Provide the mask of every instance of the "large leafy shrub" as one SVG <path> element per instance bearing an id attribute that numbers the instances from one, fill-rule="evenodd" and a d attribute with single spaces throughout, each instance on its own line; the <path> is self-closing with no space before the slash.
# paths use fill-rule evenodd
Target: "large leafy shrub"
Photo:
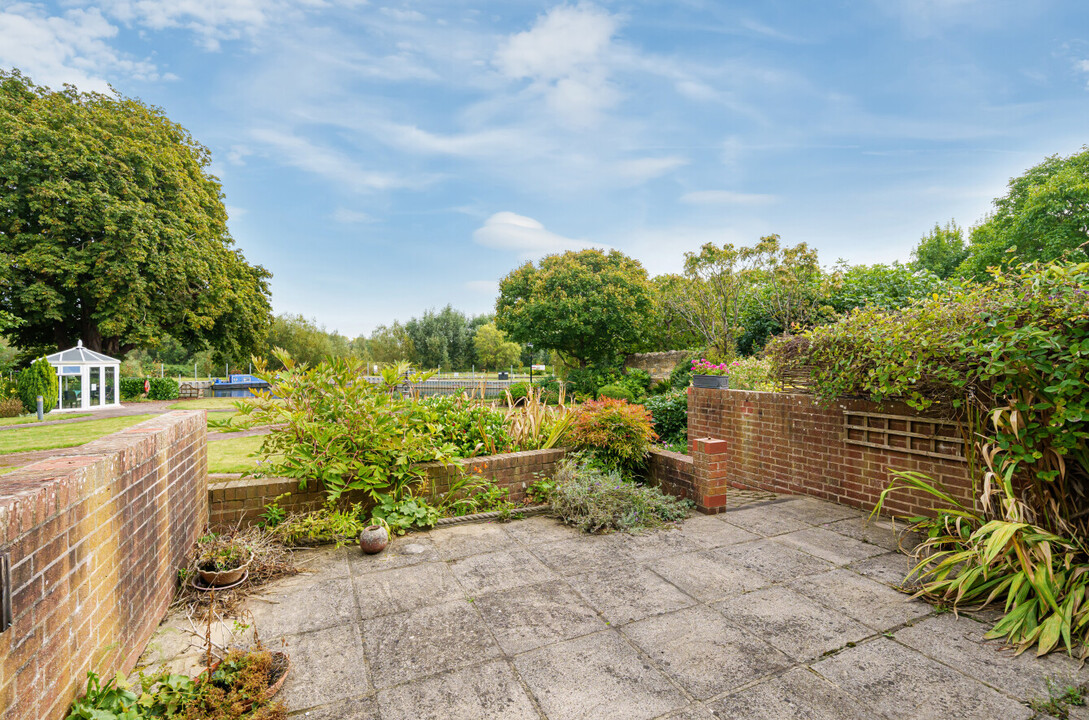
<path id="1" fill-rule="evenodd" d="M 7 418 L 16 417 L 23 414 L 23 404 L 20 398 L 14 397 L 0 400 L 0 417 Z"/>
<path id="2" fill-rule="evenodd" d="M 586 532 L 630 531 L 657 527 L 687 517 L 691 502 L 665 495 L 656 488 L 642 485 L 623 479 L 617 470 L 604 469 L 595 463 L 577 457 L 564 459 L 559 466 L 549 489 L 548 496 L 552 510 L 561 520 Z"/>
<path id="3" fill-rule="evenodd" d="M 420 401 L 424 413 L 431 415 L 426 418 L 438 440 L 456 448 L 456 456 L 469 457 L 511 452 L 523 449 L 517 446 L 510 433 L 507 415 L 496 407 L 475 403 L 464 395 L 427 398 Z M 525 402 L 525 393 L 521 398 Z"/>
<path id="4" fill-rule="evenodd" d="M 600 398 L 608 398 L 624 400 L 631 402 L 635 399 L 631 390 L 627 387 L 623 385 L 615 383 L 610 383 L 599 388 L 597 393 Z"/>
<path id="5" fill-rule="evenodd" d="M 171 377 L 153 377 L 149 379 L 149 385 L 148 398 L 152 400 L 167 400 L 178 399 L 180 390 L 178 381 Z"/>
<path id="6" fill-rule="evenodd" d="M 684 440 L 687 435 L 687 415 L 688 399 L 687 392 L 681 391 L 650 397 L 645 401 L 644 406 L 650 413 L 652 418 L 653 428 L 661 441 L 672 444 Z"/>
<path id="7" fill-rule="evenodd" d="M 812 329 L 801 342 L 776 349 L 778 363 L 810 368 L 815 391 L 824 398 L 858 394 L 879 401 L 897 398 L 918 409 L 942 410 L 963 421 L 970 471 L 978 497 L 975 508 L 964 508 L 927 477 L 902 474 L 886 493 L 908 487 L 935 495 L 949 506 L 936 520 L 916 519 L 931 539 L 924 545 L 918 570 L 925 595 L 954 603 L 1005 602 L 1006 616 L 993 630 L 1025 648 L 1035 644 L 1045 653 L 1061 639 L 1066 647 L 1087 646 L 1089 618 L 1083 607 L 1089 574 L 1089 450 L 1089 396 L 1084 385 L 1089 369 L 1089 263 L 1061 262 L 996 272 L 988 284 L 967 284 L 890 313 L 869 308 L 857 310 L 834 325 Z"/>
<path id="8" fill-rule="evenodd" d="M 771 373 L 771 361 L 765 358 L 753 357 L 748 357 L 732 361 L 729 365 L 728 372 L 731 389 L 765 391 L 775 391 L 779 389 L 778 385 L 774 380 Z"/>
<path id="9" fill-rule="evenodd" d="M 46 413 L 57 406 L 59 389 L 56 369 L 42 357 L 32 363 L 20 373 L 17 383 L 18 393 L 24 408 L 28 412 L 36 412 L 37 403 L 36 399 L 39 395 L 43 397 L 43 408 Z"/>
<path id="10" fill-rule="evenodd" d="M 120 377 L 120 389 L 122 399 L 133 400 L 140 398 L 144 392 L 144 387 L 145 377 Z"/>
<path id="11" fill-rule="evenodd" d="M 585 450 L 608 466 L 626 473 L 635 472 L 642 466 L 656 437 L 651 424 L 651 416 L 643 406 L 631 404 L 623 400 L 607 398 L 597 401 L 589 401 L 583 404 L 575 416 L 569 435 L 571 443 L 577 450 Z"/>
<path id="12" fill-rule="evenodd" d="M 384 368 L 381 383 L 368 382 L 366 364 L 354 357 L 333 358 L 316 366 L 297 365 L 285 352 L 275 353 L 285 368 L 271 379 L 271 391 L 258 394 L 254 401 L 243 404 L 242 413 L 260 423 L 273 425 L 261 448 L 263 474 L 298 479 L 302 488 L 310 481 L 319 481 L 333 500 L 348 490 L 363 490 L 377 501 L 380 495 L 391 495 L 396 501 L 425 487 L 427 476 L 416 464 L 436 460 L 450 463 L 459 450 L 435 431 L 434 415 L 425 405 L 405 396 L 399 389 L 406 367 Z M 409 381 L 422 381 L 426 375 L 413 375 Z"/>

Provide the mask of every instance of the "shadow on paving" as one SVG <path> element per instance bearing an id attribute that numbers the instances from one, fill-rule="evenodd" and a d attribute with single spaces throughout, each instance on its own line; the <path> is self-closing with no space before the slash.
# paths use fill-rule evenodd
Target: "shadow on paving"
<path id="1" fill-rule="evenodd" d="M 248 603 L 266 645 L 287 644 L 293 667 L 282 696 L 290 711 L 307 720 L 546 719 L 686 720 L 811 718 L 832 720 L 938 718 L 1019 720 L 1035 717 L 1027 702 L 1048 696 L 1048 681 L 1075 686 L 1089 681 L 1089 672 L 1064 655 L 1015 657 L 997 643 L 982 641 L 986 626 L 968 617 L 939 612 L 893 588 L 910 568 L 910 558 L 900 554 L 890 523 L 868 523 L 859 511 L 805 497 L 742 507 L 717 516 L 694 516 L 673 529 L 638 535 L 585 536 L 548 518 L 537 517 L 504 524 L 461 525 L 399 538 L 381 555 L 365 556 L 351 548 L 310 551 L 299 555 L 312 571 L 271 585 Z M 175 669 L 199 665 L 199 657 L 179 639 L 184 623 L 174 618 L 163 626 L 145 654 L 144 663 L 168 662 Z"/>

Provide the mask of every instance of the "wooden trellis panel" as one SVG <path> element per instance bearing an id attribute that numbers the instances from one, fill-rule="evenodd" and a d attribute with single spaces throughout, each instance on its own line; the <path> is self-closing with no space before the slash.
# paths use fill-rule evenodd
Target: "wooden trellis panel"
<path id="1" fill-rule="evenodd" d="M 964 442 L 956 422 L 939 419 L 844 410 L 846 443 L 937 458 L 965 461 Z"/>

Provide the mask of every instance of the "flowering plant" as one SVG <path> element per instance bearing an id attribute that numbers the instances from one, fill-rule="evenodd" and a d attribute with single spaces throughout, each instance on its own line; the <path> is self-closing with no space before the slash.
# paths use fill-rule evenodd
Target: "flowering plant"
<path id="1" fill-rule="evenodd" d="M 701 359 L 692 361 L 692 374 L 720 376 L 728 376 L 730 371 L 728 363 L 714 364 L 706 359 L 702 358 Z"/>

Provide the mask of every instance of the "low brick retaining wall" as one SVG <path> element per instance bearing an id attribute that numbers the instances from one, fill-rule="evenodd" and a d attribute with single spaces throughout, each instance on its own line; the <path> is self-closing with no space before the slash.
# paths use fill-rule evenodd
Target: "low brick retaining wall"
<path id="1" fill-rule="evenodd" d="M 974 500 L 963 451 L 963 442 L 955 425 L 940 418 L 920 416 L 909 408 L 896 404 L 881 405 L 853 398 L 824 404 L 811 395 L 689 388 L 688 435 L 693 452 L 696 491 L 706 496 L 698 505 L 714 505 L 726 486 L 795 494 L 805 494 L 869 510 L 891 479 L 890 470 L 914 470 L 940 481 L 955 498 L 970 505 Z M 940 504 L 931 496 L 913 491 L 899 491 L 891 496 L 885 507 L 890 514 L 905 515 L 931 514 Z"/>
<path id="2" fill-rule="evenodd" d="M 213 478 L 209 488 L 209 516 L 212 527 L 248 526 L 256 522 L 267 504 L 283 493 L 292 493 L 280 501 L 278 505 L 291 512 L 306 512 L 320 508 L 325 500 L 325 494 L 319 483 L 309 482 L 305 491 L 299 489 L 297 480 L 283 478 L 228 478 L 221 476 Z M 429 475 L 432 495 L 446 493 L 461 470 L 483 476 L 501 488 L 508 488 L 510 501 L 519 503 L 524 501 L 526 488 L 541 476 L 550 476 L 566 453 L 564 448 L 487 456 L 457 461 L 457 467 L 433 463 L 421 465 Z M 366 502 L 367 498 L 362 493 L 354 492 L 347 496 L 348 502 Z"/>
<path id="3" fill-rule="evenodd" d="M 207 465 L 204 411 L 178 411 L 164 415 L 0 477 L 0 549 L 10 555 L 13 624 L 0 634 L 0 713 L 5 720 L 56 720 L 64 717 L 73 698 L 85 684 L 88 670 L 107 678 L 131 670 L 174 595 L 178 568 L 207 521 Z"/>
<path id="4" fill-rule="evenodd" d="M 651 450 L 646 479 L 665 493 L 677 497 L 697 501 L 696 483 L 694 465 L 692 456 L 664 450 Z"/>

